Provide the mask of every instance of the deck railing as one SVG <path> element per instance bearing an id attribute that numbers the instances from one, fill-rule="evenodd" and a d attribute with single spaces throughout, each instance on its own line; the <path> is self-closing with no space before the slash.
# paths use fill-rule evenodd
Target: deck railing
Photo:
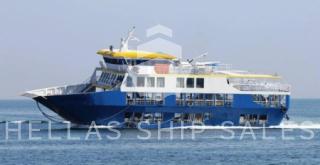
<path id="1" fill-rule="evenodd" d="M 44 96 L 61 95 L 74 94 L 79 93 L 89 84 L 78 84 L 76 85 L 70 85 L 64 86 L 52 87 L 40 89 L 29 91 L 26 93 L 32 94 L 36 96 Z"/>
<path id="2" fill-rule="evenodd" d="M 215 106 L 219 107 L 222 106 L 220 107 L 226 106 L 224 107 L 229 107 L 231 106 L 233 101 L 231 100 L 202 100 L 186 99 L 187 100 L 181 99 L 176 99 L 176 104 L 180 106 Z"/>
<path id="3" fill-rule="evenodd" d="M 264 106 L 265 107 L 277 108 L 280 107 L 285 107 L 285 103 L 282 103 L 282 102 L 278 100 L 279 101 L 253 101 L 256 103 Z"/>
<path id="4" fill-rule="evenodd" d="M 163 100 L 162 100 L 158 99 L 160 100 L 146 99 L 130 98 L 129 100 L 127 97 L 127 104 L 132 105 L 161 105 L 163 104 Z"/>
<path id="5" fill-rule="evenodd" d="M 45 96 L 60 95 L 77 94 L 86 92 L 94 87 L 98 87 L 106 89 L 112 89 L 112 88 L 117 86 L 119 82 L 118 83 L 119 76 L 122 76 L 122 79 L 124 75 L 118 72 L 106 70 L 102 68 L 96 68 L 94 72 L 91 77 L 86 80 L 82 83 L 80 84 L 51 87 L 40 89 L 29 91 L 26 92 L 25 95 L 29 95 L 33 97 L 36 96 Z"/>
<path id="6" fill-rule="evenodd" d="M 180 67 L 172 66 L 174 67 L 170 67 L 169 72 L 169 73 L 180 74 L 209 74 L 214 72 L 213 67 L 205 66 L 178 66 Z"/>
<path id="7" fill-rule="evenodd" d="M 281 92 L 289 92 L 290 90 L 290 85 L 286 84 L 282 84 L 274 83 L 276 84 L 270 83 L 257 84 L 253 83 L 232 83 L 233 87 L 241 91 L 264 91 Z"/>

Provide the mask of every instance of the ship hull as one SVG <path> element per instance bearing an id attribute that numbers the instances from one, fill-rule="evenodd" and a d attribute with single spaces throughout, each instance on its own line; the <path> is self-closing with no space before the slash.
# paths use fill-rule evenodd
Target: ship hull
<path id="1" fill-rule="evenodd" d="M 234 95 L 233 103 L 229 106 L 182 106 L 176 105 L 176 101 L 175 94 L 168 94 L 162 105 L 129 105 L 126 100 L 126 93 L 118 91 L 108 91 L 106 92 L 98 92 L 82 94 L 68 95 L 61 95 L 41 97 L 35 97 L 34 100 L 45 106 L 66 120 L 76 124 L 90 125 L 93 121 L 98 125 L 107 125 L 111 123 L 118 123 L 117 127 L 137 127 L 138 123 L 142 123 L 140 126 L 151 128 L 157 127 L 184 126 L 196 124 L 207 125 L 213 126 L 217 125 L 240 126 L 240 125 L 249 124 L 253 126 L 263 126 L 279 125 L 289 109 L 289 96 L 286 97 L 286 107 L 266 107 L 253 102 L 251 95 Z M 177 114 L 183 114 L 185 117 L 176 118 Z M 156 114 L 161 114 L 161 117 L 155 118 Z M 152 115 L 152 119 L 143 116 Z"/>

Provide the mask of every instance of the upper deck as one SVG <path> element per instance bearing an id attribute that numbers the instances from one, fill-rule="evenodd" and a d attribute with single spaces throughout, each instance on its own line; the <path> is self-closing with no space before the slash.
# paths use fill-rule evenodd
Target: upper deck
<path id="1" fill-rule="evenodd" d="M 174 84 L 176 78 L 202 78 L 206 81 L 212 84 L 219 82 L 220 90 L 211 90 L 221 92 L 224 90 L 226 93 L 231 92 L 235 93 L 236 91 L 243 92 L 281 92 L 286 93 L 290 92 L 290 85 L 282 83 L 281 77 L 277 75 L 251 73 L 246 71 L 232 70 L 230 65 L 223 64 L 219 62 L 185 62 L 178 59 L 171 55 L 159 53 L 136 51 L 133 50 L 121 52 L 102 49 L 97 52 L 104 57 L 107 70 L 114 72 L 118 72 L 126 74 L 131 77 L 163 77 L 169 80 L 167 83 Z M 208 92 L 213 88 L 218 88 L 216 87 L 211 87 L 208 84 L 205 88 Z M 138 90 L 151 90 L 148 88 L 138 88 Z M 175 91 L 173 85 L 169 91 Z M 192 89 L 185 89 L 191 92 Z M 124 88 L 130 90 L 131 88 Z"/>
<path id="2" fill-rule="evenodd" d="M 282 78 L 276 75 L 264 74 L 255 74 L 244 71 L 235 70 L 231 70 L 230 65 L 222 64 L 219 62 L 203 62 L 205 63 L 197 62 L 194 64 L 184 62 L 179 59 L 177 59 L 173 56 L 167 54 L 147 52 L 135 51 L 117 52 L 113 52 L 103 49 L 98 51 L 98 54 L 104 55 L 103 56 L 108 69 L 120 72 L 127 72 L 128 69 L 132 70 L 139 74 L 177 74 L 181 75 L 186 74 L 210 76 L 236 78 L 255 78 L 278 79 Z"/>

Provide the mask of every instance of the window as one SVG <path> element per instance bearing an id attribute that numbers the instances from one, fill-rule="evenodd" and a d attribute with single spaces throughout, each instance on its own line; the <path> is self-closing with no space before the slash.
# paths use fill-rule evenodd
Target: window
<path id="1" fill-rule="evenodd" d="M 214 96 L 216 95 L 213 94 L 205 94 L 205 99 L 208 100 L 214 100 Z"/>
<path id="2" fill-rule="evenodd" d="M 212 113 L 207 113 L 209 112 L 205 113 L 204 114 L 204 120 L 210 120 L 212 117 Z"/>
<path id="3" fill-rule="evenodd" d="M 165 81 L 164 77 L 158 77 L 157 80 L 157 87 L 165 87 Z"/>
<path id="4" fill-rule="evenodd" d="M 286 107 L 286 96 L 285 95 L 281 95 L 280 98 L 280 102 L 281 106 Z"/>
<path id="5" fill-rule="evenodd" d="M 130 105 L 163 105 L 164 103 L 164 94 L 162 93 L 141 93 L 133 92 L 135 93 L 128 92 L 126 96 L 127 104 Z"/>
<path id="6" fill-rule="evenodd" d="M 197 113 L 195 114 L 194 115 L 194 123 L 197 124 L 202 124 L 204 119 L 203 113 Z"/>
<path id="7" fill-rule="evenodd" d="M 216 100 L 219 100 L 223 101 L 225 99 L 225 95 L 223 94 L 216 94 L 215 98 L 216 96 Z"/>
<path id="8" fill-rule="evenodd" d="M 194 88 L 194 78 L 187 78 L 187 88 Z"/>
<path id="9" fill-rule="evenodd" d="M 243 114 L 241 114 L 239 119 L 239 123 L 240 125 L 244 125 L 246 121 L 247 120 L 245 115 Z"/>
<path id="10" fill-rule="evenodd" d="M 147 87 L 155 87 L 155 78 L 153 77 L 147 77 Z"/>
<path id="11" fill-rule="evenodd" d="M 177 78 L 176 85 L 177 88 L 184 88 L 185 84 L 184 86 L 184 78 Z"/>
<path id="12" fill-rule="evenodd" d="M 126 63 L 124 59 L 113 59 L 105 57 L 104 56 L 104 61 L 107 63 L 115 64 L 119 65 L 126 64 Z"/>
<path id="13" fill-rule="evenodd" d="M 215 106 L 224 106 L 225 102 L 225 95 L 223 94 L 216 94 L 215 97 Z"/>
<path id="14" fill-rule="evenodd" d="M 241 114 L 239 120 L 239 124 L 242 125 L 248 124 L 252 125 L 256 125 L 259 124 L 258 121 L 258 115 L 256 114 Z"/>
<path id="15" fill-rule="evenodd" d="M 163 114 L 161 113 L 155 113 L 154 116 L 154 120 L 157 122 L 161 122 L 163 119 Z"/>
<path id="16" fill-rule="evenodd" d="M 259 115 L 259 124 L 261 125 L 266 124 L 267 120 L 267 115 Z"/>
<path id="17" fill-rule="evenodd" d="M 145 85 L 145 78 L 143 77 L 137 77 L 137 86 L 140 87 L 144 87 Z"/>
<path id="18" fill-rule="evenodd" d="M 199 88 L 204 88 L 204 78 L 197 78 L 196 81 L 196 87 Z"/>
<path id="19" fill-rule="evenodd" d="M 225 99 L 225 104 L 227 107 L 231 107 L 233 102 L 233 95 L 231 94 L 226 94 L 225 98 L 226 100 Z"/>
<path id="20" fill-rule="evenodd" d="M 129 87 L 133 87 L 133 82 L 132 77 L 128 76 L 126 80 L 126 86 Z"/>
<path id="21" fill-rule="evenodd" d="M 279 106 L 283 105 L 281 101 L 281 95 L 253 95 L 252 98 L 253 96 L 253 101 L 256 103 L 261 105 L 265 107 L 281 107 Z"/>

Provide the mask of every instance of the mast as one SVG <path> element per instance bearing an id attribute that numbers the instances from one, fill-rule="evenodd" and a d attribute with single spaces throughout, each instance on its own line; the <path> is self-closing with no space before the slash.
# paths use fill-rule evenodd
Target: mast
<path id="1" fill-rule="evenodd" d="M 120 52 L 125 51 L 129 50 L 128 49 L 128 43 L 130 40 L 134 40 L 139 41 L 139 39 L 137 37 L 133 36 L 133 34 L 135 30 L 135 26 L 133 26 L 132 29 L 129 30 L 128 35 L 126 38 L 121 38 L 120 48 L 119 50 Z"/>

